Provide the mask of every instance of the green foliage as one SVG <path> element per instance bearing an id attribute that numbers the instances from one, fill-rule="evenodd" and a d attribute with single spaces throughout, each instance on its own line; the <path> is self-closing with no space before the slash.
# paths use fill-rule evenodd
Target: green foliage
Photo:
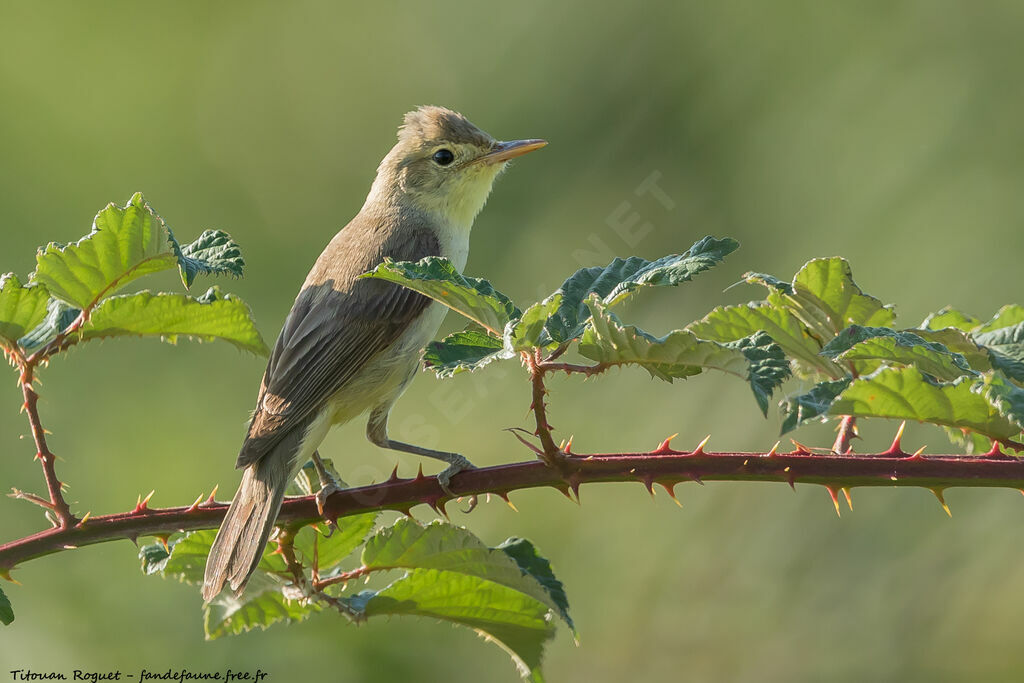
<path id="1" fill-rule="evenodd" d="M 110 204 L 96 215 L 91 233 L 71 245 L 51 243 L 37 254 L 37 267 L 26 287 L 11 273 L 0 279 L 0 347 L 26 356 L 45 349 L 48 356 L 85 340 L 118 336 L 152 336 L 173 343 L 182 337 L 203 340 L 222 340 L 254 353 L 266 355 L 268 351 L 244 302 L 213 287 L 200 297 L 182 294 L 140 292 L 120 295 L 114 294 L 143 275 L 176 268 L 187 288 L 199 274 L 241 275 L 244 264 L 239 247 L 225 232 L 207 229 L 196 241 L 181 247 L 161 218 L 137 192 L 123 208 Z M 60 339 L 62 344 L 50 345 Z"/>
<path id="2" fill-rule="evenodd" d="M 13 608 L 8 598 L 2 589 L 0 589 L 0 622 L 4 625 L 10 625 L 15 619 Z"/>
<path id="3" fill-rule="evenodd" d="M 440 341 L 431 342 L 424 351 L 423 360 L 425 368 L 433 370 L 439 378 L 445 378 L 467 370 L 471 371 L 483 367 L 494 360 L 509 357 L 500 339 L 479 329 L 473 329 L 454 333 Z"/>

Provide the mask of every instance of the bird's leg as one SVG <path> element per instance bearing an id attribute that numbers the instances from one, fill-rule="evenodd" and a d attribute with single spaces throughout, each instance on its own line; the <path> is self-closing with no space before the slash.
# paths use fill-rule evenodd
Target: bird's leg
<path id="1" fill-rule="evenodd" d="M 315 450 L 311 456 L 313 464 L 317 474 L 321 488 L 316 495 L 316 500 L 318 511 L 322 517 L 323 515 L 324 506 L 327 498 L 334 493 L 342 491 L 346 486 L 344 482 L 339 478 L 335 472 L 324 463 L 319 454 L 318 450 Z"/>
<path id="2" fill-rule="evenodd" d="M 434 450 L 390 439 L 387 433 L 387 428 L 390 406 L 382 406 L 371 412 L 367 425 L 367 436 L 370 441 L 379 447 L 437 459 L 446 462 L 449 466 L 437 475 L 438 482 L 442 490 L 453 499 L 457 496 L 450 489 L 451 478 L 459 472 L 477 468 L 467 458 L 457 453 Z M 471 511 L 477 505 L 477 496 L 473 495 L 470 500 L 470 506 L 465 512 Z"/>

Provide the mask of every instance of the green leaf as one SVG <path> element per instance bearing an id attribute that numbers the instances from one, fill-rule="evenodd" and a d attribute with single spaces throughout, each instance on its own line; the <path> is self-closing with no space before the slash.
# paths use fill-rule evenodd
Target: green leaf
<path id="1" fill-rule="evenodd" d="M 842 331 L 822 349 L 821 353 L 838 361 L 855 362 L 858 374 L 867 374 L 877 369 L 879 363 L 913 365 L 923 372 L 942 380 L 953 380 L 965 374 L 977 374 L 962 355 L 950 351 L 941 344 L 927 341 L 911 331 L 897 331 L 889 328 L 852 325 Z"/>
<path id="2" fill-rule="evenodd" d="M 94 309 L 89 319 L 79 333 L 83 340 L 129 335 L 144 336 L 156 336 L 175 344 L 180 336 L 204 341 L 223 340 L 247 351 L 266 356 L 270 352 L 256 327 L 247 304 L 240 299 L 229 294 L 224 295 L 214 286 L 199 299 L 183 294 L 161 293 L 155 294 L 145 291 L 135 294 L 113 296 L 105 299 Z"/>
<path id="3" fill-rule="evenodd" d="M 184 285 L 189 288 L 198 274 L 211 275 L 225 274 L 241 278 L 245 264 L 239 245 L 233 241 L 227 233 L 219 230 L 206 230 L 193 242 L 181 248 L 177 253 L 179 271 Z M 172 246 L 177 247 L 176 243 L 172 242 Z"/>
<path id="4" fill-rule="evenodd" d="M 320 524 L 305 527 L 295 536 L 294 545 L 298 558 L 306 567 L 314 567 L 314 560 L 320 574 L 324 576 L 359 547 L 376 524 L 379 513 L 373 512 L 359 515 L 342 517 L 337 520 L 337 528 L 327 532 L 326 525 Z"/>
<path id="5" fill-rule="evenodd" d="M 538 553 L 535 547 L 529 540 L 515 537 L 508 539 L 496 547 L 509 555 L 517 564 L 522 572 L 536 579 L 545 589 L 557 607 L 560 615 L 572 631 L 576 634 L 576 628 L 569 614 L 569 605 L 563 584 L 555 577 L 549 561 Z"/>
<path id="6" fill-rule="evenodd" d="M 705 339 L 723 342 L 733 341 L 761 331 L 765 332 L 794 360 L 798 374 L 805 377 L 822 375 L 833 378 L 840 378 L 847 374 L 845 370 L 829 359 L 819 355 L 821 344 L 809 334 L 801 321 L 787 308 L 774 306 L 764 301 L 746 304 L 716 308 L 701 320 L 688 325 L 686 329 Z"/>
<path id="7" fill-rule="evenodd" d="M 309 603 L 288 599 L 281 591 L 283 584 L 262 573 L 256 573 L 250 580 L 242 597 L 236 597 L 225 591 L 204 607 L 204 627 L 206 638 L 212 640 L 225 635 L 237 635 L 258 627 L 265 630 L 275 623 L 282 622 L 294 623 L 305 619 L 321 608 L 315 603 Z"/>
<path id="8" fill-rule="evenodd" d="M 174 578 L 180 582 L 198 585 L 203 583 L 206 563 L 209 552 L 216 535 L 216 530 L 203 530 L 188 533 L 171 545 L 170 557 L 156 560 L 163 563 L 162 575 L 166 577 Z M 156 557 L 159 553 L 153 552 L 146 557 Z M 145 559 L 143 557 L 145 570 Z"/>
<path id="9" fill-rule="evenodd" d="M 701 339 L 688 330 L 676 330 L 663 337 L 658 338 L 634 326 L 623 326 L 605 307 L 595 294 L 587 303 L 592 316 L 579 345 L 580 355 L 605 364 L 633 364 L 645 368 L 652 376 L 671 382 L 673 378 L 683 378 L 698 374 L 705 368 L 717 369 L 747 379 L 750 383 L 756 399 L 763 412 L 767 411 L 767 399 L 775 388 L 789 375 L 788 363 L 782 350 L 768 335 L 761 333 L 727 344 Z"/>
<path id="10" fill-rule="evenodd" d="M 15 616 L 11 602 L 2 589 L 0 589 L 0 622 L 4 625 L 10 625 L 14 620 Z"/>
<path id="11" fill-rule="evenodd" d="M 773 305 L 789 308 L 822 343 L 827 343 L 841 330 L 852 324 L 881 327 L 891 327 L 896 315 L 891 307 L 883 305 L 879 300 L 863 293 L 853 280 L 849 263 L 843 258 L 833 257 L 812 260 L 803 266 L 794 278 L 791 293 L 773 287 L 767 299 Z"/>
<path id="12" fill-rule="evenodd" d="M 17 347 L 19 339 L 42 322 L 46 318 L 49 295 L 44 286 L 23 286 L 17 277 L 11 272 L 0 276 L 0 347 L 12 351 Z"/>
<path id="13" fill-rule="evenodd" d="M 497 291 L 485 280 L 464 276 L 445 258 L 430 256 L 415 262 L 397 262 L 387 259 L 373 270 L 360 276 L 385 280 L 406 287 L 435 300 L 477 323 L 499 337 L 510 319 L 519 317 L 520 313 L 508 297 Z"/>
<path id="14" fill-rule="evenodd" d="M 991 332 L 999 329 L 1018 326 L 1024 322 L 1024 307 L 1016 304 L 1010 304 L 1002 307 L 991 320 L 985 323 L 973 331 L 976 335 Z"/>
<path id="15" fill-rule="evenodd" d="M 984 372 L 992 369 L 988 351 L 978 346 L 968 333 L 952 327 L 947 327 L 937 330 L 932 330 L 916 328 L 909 331 L 921 337 L 927 341 L 939 343 L 950 351 L 962 355 L 973 370 Z"/>
<path id="16" fill-rule="evenodd" d="M 240 274 L 242 262 L 237 246 L 224 232 L 208 231 L 195 242 L 182 249 L 163 220 L 145 201 L 141 193 L 136 193 L 123 208 L 111 204 L 99 212 L 94 220 L 92 231 L 77 242 L 70 244 L 51 243 L 37 254 L 37 267 L 31 279 L 46 286 L 51 295 L 82 309 L 90 309 L 102 299 L 143 275 L 178 267 L 185 285 L 189 286 L 197 273 L 223 273 Z"/>
<path id="17" fill-rule="evenodd" d="M 454 333 L 442 340 L 429 343 L 424 352 L 423 357 L 424 368 L 433 370 L 438 378 L 447 378 L 464 371 L 473 371 L 483 367 L 494 360 L 512 357 L 504 349 L 501 340 L 481 330 L 467 330 Z"/>
<path id="18" fill-rule="evenodd" d="M 988 351 L 991 364 L 994 368 L 1002 371 L 1009 377 L 1019 382 L 1024 382 L 1024 321 L 1009 327 L 994 328 L 989 331 L 973 333 L 973 340 Z M 983 329 L 988 329 L 987 325 Z"/>
<path id="19" fill-rule="evenodd" d="M 927 377 L 915 367 L 883 368 L 868 376 L 854 380 L 832 405 L 829 412 L 833 415 L 848 415 L 913 420 L 971 430 L 999 440 L 1007 440 L 1017 436 L 1021 430 L 1021 426 L 1002 414 L 1000 409 L 988 395 L 974 390 L 975 385 L 983 384 L 985 380 L 966 375 L 950 383 L 936 381 Z"/>
<path id="20" fill-rule="evenodd" d="M 562 296 L 559 292 L 541 301 L 532 305 L 525 310 L 520 318 L 509 322 L 503 332 L 504 347 L 511 355 L 536 348 L 544 348 L 552 343 L 551 339 L 545 328 L 550 317 L 555 314 L 562 302 Z"/>
<path id="21" fill-rule="evenodd" d="M 958 446 L 964 449 L 964 453 L 968 455 L 979 454 L 985 454 L 990 450 L 992 441 L 985 436 L 969 430 L 965 430 L 944 426 L 943 428 L 948 438 L 953 445 Z"/>
<path id="22" fill-rule="evenodd" d="M 948 328 L 952 328 L 967 332 L 981 324 L 980 320 L 947 306 L 935 313 L 929 314 L 919 327 L 930 330 L 938 330 Z"/>
<path id="23" fill-rule="evenodd" d="M 809 421 L 816 418 L 827 419 L 831 405 L 838 395 L 849 386 L 852 376 L 836 380 L 821 382 L 805 393 L 787 398 L 780 402 L 780 409 L 785 417 L 782 424 L 780 434 L 784 434 Z"/>
<path id="24" fill-rule="evenodd" d="M 167 548 L 161 543 L 155 543 L 140 547 L 138 556 L 141 561 L 141 568 L 144 574 L 148 575 L 157 574 L 163 572 L 166 566 L 167 561 L 170 556 L 170 551 L 173 547 L 173 543 L 169 543 Z"/>
<path id="25" fill-rule="evenodd" d="M 982 395 L 1018 428 L 1018 433 L 1024 429 L 1024 390 L 1008 381 L 1000 373 L 991 373 L 982 376 L 982 378 L 972 386 L 972 390 Z"/>
<path id="26" fill-rule="evenodd" d="M 55 298 L 51 298 L 47 304 L 47 312 L 43 321 L 17 341 L 26 351 L 30 353 L 50 342 L 60 333 L 67 329 L 80 315 L 81 310 L 70 305 L 65 302 Z"/>
<path id="27" fill-rule="evenodd" d="M 621 302 L 637 289 L 644 286 L 675 286 L 716 265 L 740 245 L 731 238 L 718 239 L 708 236 L 698 241 L 684 254 L 666 256 L 653 262 L 635 256 L 627 259 L 616 258 L 607 266 L 581 269 L 567 279 L 556 293 L 562 295 L 561 303 L 548 321 L 546 328 L 554 342 L 563 343 L 581 337 L 589 312 L 585 302 L 595 293 L 608 307 Z"/>
<path id="28" fill-rule="evenodd" d="M 550 611 L 547 605 L 517 590 L 476 576 L 435 569 L 414 569 L 379 592 L 365 591 L 352 606 L 364 605 L 366 616 L 413 615 L 444 620 L 469 627 L 504 649 L 512 658 L 523 677 L 538 675 L 545 643 L 553 637 L 555 628 L 549 617 Z"/>

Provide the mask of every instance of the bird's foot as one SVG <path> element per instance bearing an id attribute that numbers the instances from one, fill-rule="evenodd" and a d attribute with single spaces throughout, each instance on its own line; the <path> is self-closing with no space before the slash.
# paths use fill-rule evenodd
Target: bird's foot
<path id="1" fill-rule="evenodd" d="M 463 471 L 478 469 L 470 461 L 463 456 L 456 454 L 451 454 L 452 458 L 446 459 L 449 464 L 447 468 L 437 475 L 437 479 L 440 487 L 449 497 L 454 498 L 458 497 L 450 489 L 451 478 L 455 475 Z M 470 513 L 478 504 L 478 496 L 474 494 L 470 497 L 469 506 L 463 513 Z"/>
<path id="2" fill-rule="evenodd" d="M 319 514 L 323 517 L 325 504 L 328 497 L 334 494 L 346 490 L 336 481 L 332 479 L 322 483 L 320 490 L 316 493 L 315 498 L 316 503 Z"/>

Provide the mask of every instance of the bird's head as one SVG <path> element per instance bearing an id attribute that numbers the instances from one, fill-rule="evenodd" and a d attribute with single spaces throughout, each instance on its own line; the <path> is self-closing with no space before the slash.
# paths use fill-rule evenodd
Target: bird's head
<path id="1" fill-rule="evenodd" d="M 485 203 L 497 176 L 505 167 L 509 160 L 547 145 L 545 140 L 533 139 L 504 142 L 496 140 L 457 112 L 438 106 L 424 106 L 405 115 L 403 124 L 399 129 L 397 143 L 381 163 L 368 201 L 401 201 L 454 225 L 468 230 Z"/>

